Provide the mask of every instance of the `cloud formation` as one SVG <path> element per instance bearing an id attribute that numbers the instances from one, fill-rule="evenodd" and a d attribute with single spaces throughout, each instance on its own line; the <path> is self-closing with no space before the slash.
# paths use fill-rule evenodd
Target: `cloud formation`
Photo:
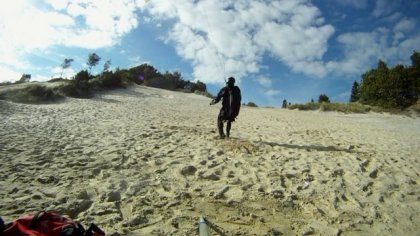
<path id="1" fill-rule="evenodd" d="M 349 6 L 354 7 L 360 9 L 364 9 L 366 8 L 368 4 L 368 0 L 332 0 L 332 2 L 336 2 L 341 5 L 345 6 Z"/>
<path id="2" fill-rule="evenodd" d="M 234 75 L 240 79 L 246 76 L 260 73 L 263 67 L 261 59 L 268 55 L 290 68 L 293 72 L 302 74 L 312 77 L 322 78 L 330 74 L 340 75 L 359 75 L 380 58 L 401 62 L 410 54 L 413 49 L 420 48 L 420 43 L 416 42 L 418 35 L 410 38 L 406 36 L 414 31 L 417 22 L 413 19 L 405 17 L 399 12 L 395 12 L 396 3 L 385 0 L 377 0 L 374 6 L 373 16 L 378 17 L 384 16 L 389 17 L 393 16 L 394 20 L 390 26 L 395 30 L 389 30 L 384 27 L 380 27 L 368 32 L 350 32 L 334 35 L 335 31 L 334 27 L 326 22 L 319 9 L 309 1 L 303 0 L 265 1 L 205 1 L 179 0 L 175 1 L 155 0 L 150 2 L 146 9 L 158 20 L 171 20 L 175 22 L 168 35 L 167 40 L 175 45 L 178 54 L 193 63 L 193 77 L 202 81 L 211 83 L 222 81 L 220 77 Z M 325 55 L 332 40 L 338 43 L 344 57 L 333 60 L 326 60 Z M 363 9 L 367 8 L 368 1 L 363 0 L 357 1 L 339 0 L 339 4 L 352 6 L 358 9 Z"/>
<path id="3" fill-rule="evenodd" d="M 261 70 L 263 56 L 268 54 L 291 67 L 294 71 L 322 77 L 327 73 L 323 66 L 319 67 L 323 56 L 327 49 L 327 41 L 334 32 L 334 28 L 330 25 L 326 24 L 319 10 L 308 1 L 303 0 L 267 1 L 195 1 L 183 0 L 173 1 L 155 0 L 150 2 L 146 9 L 157 19 L 173 19 L 175 23 L 168 36 L 168 40 L 174 43 L 177 51 L 180 56 L 191 61 L 194 67 L 193 77 L 205 82 L 223 81 L 221 77 L 226 77 L 232 75 L 240 79 L 250 74 L 257 73 Z"/>
<path id="4" fill-rule="evenodd" d="M 60 46 L 77 47 L 91 49 L 95 49 L 114 46 L 126 34 L 138 26 L 138 19 L 136 11 L 142 4 L 127 0 L 103 0 L 99 1 L 91 0 L 67 0 L 59 1 L 51 0 L 37 1 L 15 0 L 1 6 L 0 12 L 0 66 L 5 70 L 24 70 L 30 68 L 30 65 L 25 58 L 25 56 L 38 50 L 44 50 L 54 46 Z"/>
<path id="5" fill-rule="evenodd" d="M 145 14 L 144 23 L 160 25 L 164 22 L 171 22 L 169 30 L 162 35 L 164 42 L 172 44 L 179 56 L 191 62 L 193 78 L 208 83 L 223 83 L 223 77 L 235 76 L 239 83 L 242 78 L 251 77 L 257 78 L 262 74 L 266 74 L 264 60 L 268 56 L 298 74 L 321 78 L 333 75 L 358 75 L 371 66 L 378 58 L 400 62 L 415 50 L 420 48 L 420 35 L 416 30 L 417 19 L 411 18 L 395 10 L 400 1 L 377 0 L 373 4 L 366 0 L 338 0 L 338 4 L 364 10 L 371 5 L 373 18 L 384 19 L 387 25 L 365 32 L 345 32 L 337 35 L 335 27 L 326 20 L 317 6 L 311 0 L 285 0 L 279 1 L 257 0 L 228 0 L 224 1 L 202 0 L 149 0 L 64 0 L 60 1 L 52 0 L 35 1 L 15 0 L 0 8 L 0 70 L 11 76 L 13 71 L 33 69 L 26 56 L 57 46 L 63 46 L 90 49 L 110 48 L 118 43 L 135 28 L 140 27 L 140 16 Z M 325 59 L 332 42 L 337 45 L 333 53 L 340 56 L 333 59 Z M 168 30 L 164 26 L 161 31 Z"/>

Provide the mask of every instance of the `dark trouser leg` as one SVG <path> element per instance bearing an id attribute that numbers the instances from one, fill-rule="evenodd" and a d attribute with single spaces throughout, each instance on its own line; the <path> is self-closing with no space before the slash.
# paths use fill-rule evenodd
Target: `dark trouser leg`
<path id="1" fill-rule="evenodd" d="M 228 134 L 226 134 L 228 138 L 230 135 L 231 123 L 232 122 L 228 120 L 227 123 L 227 128 L 226 133 Z"/>
<path id="2" fill-rule="evenodd" d="M 217 121 L 219 134 L 221 138 L 224 138 L 225 136 L 223 129 L 223 121 L 221 116 L 219 115 L 218 119 Z"/>

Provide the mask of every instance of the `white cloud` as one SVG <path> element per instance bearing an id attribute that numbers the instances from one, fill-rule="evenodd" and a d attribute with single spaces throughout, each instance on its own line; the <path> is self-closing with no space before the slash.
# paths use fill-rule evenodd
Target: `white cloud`
<path id="1" fill-rule="evenodd" d="M 390 22 L 395 22 L 402 18 L 403 18 L 403 17 L 402 13 L 398 12 L 396 12 L 387 17 L 385 19 Z"/>
<path id="2" fill-rule="evenodd" d="M 365 9 L 367 6 L 368 0 L 333 0 L 340 4 L 345 6 L 349 6 L 354 7 L 358 9 Z"/>
<path id="3" fill-rule="evenodd" d="M 311 76 L 323 77 L 327 74 L 322 65 L 319 61 L 327 50 L 327 41 L 334 31 L 333 27 L 328 25 L 320 27 L 315 27 L 311 26 L 306 28 L 296 27 L 284 24 L 278 24 L 271 22 L 265 24 L 256 36 L 258 43 L 267 48 L 277 57 L 295 71 L 304 73 Z M 320 69 L 316 67 L 321 66 Z"/>
<path id="4" fill-rule="evenodd" d="M 331 61 L 327 63 L 327 69 L 330 71 L 335 72 L 341 75 L 350 74 L 356 74 L 361 73 L 371 66 L 371 61 L 376 61 L 380 58 L 385 58 L 385 50 L 384 50 L 387 46 L 383 40 L 385 36 L 377 30 L 373 32 L 363 32 L 347 33 L 340 35 L 337 39 L 339 43 L 341 43 L 344 49 L 344 56 L 342 60 L 338 61 Z"/>
<path id="5" fill-rule="evenodd" d="M 36 75 L 31 77 L 31 81 L 38 81 L 42 82 L 43 81 L 47 81 L 53 78 L 54 77 L 50 77 L 43 75 Z"/>
<path id="6" fill-rule="evenodd" d="M 271 97 L 271 96 L 275 96 L 280 94 L 281 92 L 280 90 L 270 89 L 266 91 L 265 94 Z"/>
<path id="7" fill-rule="evenodd" d="M 399 32 L 408 32 L 415 28 L 416 24 L 416 21 L 414 19 L 410 19 L 406 18 L 399 21 L 394 27 L 394 31 Z"/>
<path id="8" fill-rule="evenodd" d="M 400 0 L 376 0 L 375 7 L 373 13 L 374 16 L 377 17 L 384 16 L 390 14 L 394 10 L 396 5 L 399 3 L 401 4 Z"/>
<path id="9" fill-rule="evenodd" d="M 20 70 L 25 70 L 30 66 L 26 61 L 25 56 L 37 50 L 43 50 L 53 46 L 72 46 L 90 49 L 94 49 L 113 46 L 126 34 L 136 27 L 138 23 L 136 12 L 138 4 L 130 0 L 104 0 L 100 1 L 90 0 L 76 0 L 72 1 L 68 0 L 59 1 L 51 0 L 45 0 L 41 2 L 21 0 L 15 0 L 2 6 L 0 10 L 0 58 L 1 62 L 11 67 L 15 67 Z M 39 4 L 43 4 L 41 8 Z"/>
<path id="10" fill-rule="evenodd" d="M 22 75 L 22 73 L 16 72 L 16 71 L 5 66 L 1 66 L 0 64 L 0 82 L 8 81 L 9 82 L 15 81 L 19 79 Z"/>
<path id="11" fill-rule="evenodd" d="M 333 26 L 325 24 L 320 11 L 307 0 L 263 1 L 197 1 L 185 0 L 171 1 L 155 0 L 150 2 L 146 9 L 157 19 L 165 20 L 172 19 L 176 21 L 168 36 L 168 41 L 174 43 L 178 54 L 182 57 L 191 61 L 193 65 L 193 78 L 206 82 L 222 82 L 222 77 L 233 76 L 240 79 L 250 74 L 259 72 L 262 67 L 262 57 L 266 54 L 270 54 L 292 68 L 294 71 L 320 77 L 325 76 L 327 70 L 316 68 L 320 62 L 327 49 L 327 41 L 334 31 Z"/>
<path id="12" fill-rule="evenodd" d="M 337 41 L 343 52 L 343 58 L 333 61 L 325 61 L 325 55 L 328 50 L 328 44 L 335 31 L 334 27 L 326 22 L 319 9 L 309 0 L 291 0 L 273 1 L 239 0 L 214 1 L 210 0 L 154 0 L 150 1 L 140 0 L 49 0 L 37 1 L 15 0 L 0 8 L 0 64 L 5 74 L 21 74 L 13 71 L 26 71 L 33 68 L 26 56 L 55 46 L 65 46 L 92 49 L 111 47 L 119 43 L 121 38 L 139 25 L 138 10 L 147 11 L 148 15 L 143 22 L 157 25 L 169 19 L 173 25 L 164 37 L 165 42 L 173 44 L 179 56 L 190 61 L 193 67 L 192 78 L 208 83 L 223 83 L 223 79 L 233 75 L 240 82 L 241 78 L 258 73 L 266 68 L 262 59 L 268 54 L 294 71 L 312 77 L 326 77 L 329 73 L 346 74 L 361 74 L 380 58 L 399 62 L 406 60 L 413 50 L 419 50 L 420 46 L 419 34 L 412 36 L 416 27 L 416 20 L 394 12 L 396 2 L 387 0 L 376 0 L 374 16 L 387 16 L 394 26 L 386 28 L 378 28 L 369 32 L 347 32 L 338 36 Z M 337 0 L 341 4 L 365 10 L 367 4 L 367 0 Z M 259 80 L 263 86 L 270 82 Z M 133 60 L 141 63 L 140 57 Z"/>
<path id="13" fill-rule="evenodd" d="M 256 81 L 261 85 L 264 87 L 268 88 L 268 87 L 272 86 L 272 81 L 269 77 L 265 76 L 258 76 L 260 77 L 256 78 Z"/>
<path id="14" fill-rule="evenodd" d="M 344 51 L 344 58 L 338 61 L 331 61 L 326 63 L 326 67 L 329 72 L 334 72 L 340 75 L 359 75 L 376 65 L 379 59 L 385 60 L 386 63 L 390 65 L 399 63 L 406 64 L 409 62 L 409 57 L 413 51 L 420 49 L 420 35 L 413 36 L 409 38 L 403 34 L 399 33 L 395 33 L 391 30 L 382 28 L 378 28 L 371 32 L 353 32 L 340 35 L 337 39 L 342 46 Z"/>

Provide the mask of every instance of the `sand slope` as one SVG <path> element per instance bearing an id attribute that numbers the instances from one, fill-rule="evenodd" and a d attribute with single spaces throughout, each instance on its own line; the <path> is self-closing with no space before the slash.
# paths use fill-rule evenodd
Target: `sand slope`
<path id="1" fill-rule="evenodd" d="M 242 107 L 239 119 L 233 124 L 231 140 L 216 140 L 216 118 L 221 105 L 209 106 L 210 99 L 198 95 L 173 92 L 139 86 L 102 95 L 90 100 L 70 99 L 58 104 L 28 105 L 0 101 L 0 214 L 8 221 L 22 214 L 45 209 L 57 209 L 85 223 L 95 222 L 108 232 L 123 235 L 196 235 L 199 216 L 205 216 L 228 235 L 419 235 L 420 229 L 420 119 L 386 114 L 350 114 L 293 111 L 278 109 Z"/>

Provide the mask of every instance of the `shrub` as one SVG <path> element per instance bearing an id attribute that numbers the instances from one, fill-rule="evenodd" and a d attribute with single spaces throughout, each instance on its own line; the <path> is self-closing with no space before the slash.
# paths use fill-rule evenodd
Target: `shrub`
<path id="1" fill-rule="evenodd" d="M 320 103 L 324 102 L 329 103 L 330 101 L 328 96 L 324 94 L 321 94 L 319 97 L 318 103 L 319 102 Z"/>
<path id="2" fill-rule="evenodd" d="M 74 81 L 70 81 L 67 83 L 58 87 L 58 91 L 64 95 L 69 97 L 80 98 L 89 98 L 93 97 L 93 90 L 91 85 L 86 81 L 80 81 L 72 80 Z"/>
<path id="3" fill-rule="evenodd" d="M 7 86 L 13 84 L 10 82 L 2 82 L 1 84 L 0 82 L 0 86 Z"/>
<path id="4" fill-rule="evenodd" d="M 198 80 L 196 83 L 196 90 L 200 91 L 205 92 L 207 91 L 206 84 Z"/>
<path id="5" fill-rule="evenodd" d="M 146 86 L 163 89 L 172 90 L 176 90 L 177 88 L 176 81 L 168 78 L 161 77 L 157 77 L 149 80 L 145 80 L 144 83 L 145 87 Z"/>
<path id="6" fill-rule="evenodd" d="M 298 104 L 288 105 L 287 108 L 290 109 L 307 110 L 318 110 L 320 106 L 320 104 L 318 103 L 308 103 L 304 104 Z"/>
<path id="7" fill-rule="evenodd" d="M 6 95 L 7 98 L 14 102 L 23 103 L 46 103 L 55 101 L 63 97 L 57 93 L 52 89 L 45 86 L 39 85 L 33 84 L 35 85 L 29 85 L 22 89 L 18 90 L 16 90 Z"/>
<path id="8" fill-rule="evenodd" d="M 46 82 L 54 83 L 52 82 L 56 82 L 69 81 L 67 79 L 61 78 L 54 78 L 52 79 Z"/>
<path id="9" fill-rule="evenodd" d="M 101 77 L 96 77 L 92 79 L 91 79 L 88 83 L 91 90 L 94 91 L 100 91 L 104 89 L 105 89 L 102 80 L 101 82 Z"/>
<path id="10" fill-rule="evenodd" d="M 139 82 L 137 82 L 133 79 L 134 77 L 126 70 L 117 70 L 114 74 L 115 76 L 120 78 L 121 79 L 120 82 L 121 82 L 120 86 L 122 87 L 126 87 L 135 83 L 137 84 Z M 139 80 L 139 78 L 136 79 Z"/>
<path id="11" fill-rule="evenodd" d="M 89 81 L 92 77 L 88 72 L 87 70 L 83 70 L 79 72 L 78 72 L 75 77 L 74 80 L 78 82 L 82 82 L 85 81 L 85 82 Z"/>
<path id="12" fill-rule="evenodd" d="M 333 111 L 348 113 L 364 113 L 368 112 L 372 110 L 379 111 L 378 109 L 358 103 L 350 103 L 346 104 L 338 103 L 328 103 L 322 102 L 324 103 L 314 103 L 298 104 L 294 104 L 288 107 L 288 109 L 309 110 Z"/>
<path id="13" fill-rule="evenodd" d="M 119 75 L 119 74 L 111 72 L 105 72 L 100 76 L 100 80 L 104 88 L 113 89 L 117 88 L 121 88 L 125 87 L 123 84 L 123 80 Z"/>
<path id="14" fill-rule="evenodd" d="M 249 103 L 245 106 L 254 107 L 259 107 L 253 102 L 247 102 Z"/>

